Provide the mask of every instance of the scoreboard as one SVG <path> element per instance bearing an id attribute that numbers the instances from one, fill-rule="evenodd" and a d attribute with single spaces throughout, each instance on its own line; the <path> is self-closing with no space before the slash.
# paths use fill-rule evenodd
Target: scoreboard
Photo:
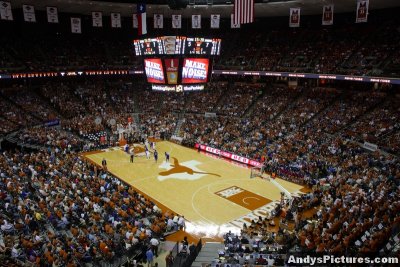
<path id="1" fill-rule="evenodd" d="M 166 57 L 161 58 L 159 57 L 148 57 L 144 59 L 144 72 L 147 78 L 147 82 L 151 84 L 183 85 L 204 84 L 208 82 L 211 74 L 211 66 L 209 58 L 190 57 L 188 58 Z"/>
<path id="2" fill-rule="evenodd" d="M 186 37 L 185 40 L 184 54 L 187 55 L 220 55 L 220 53 L 221 39 L 216 39 L 196 38 L 192 38 Z"/>
<path id="3" fill-rule="evenodd" d="M 146 38 L 148 39 L 134 40 L 135 54 L 138 55 L 157 55 L 164 54 L 164 46 L 161 39 L 159 38 Z"/>
<path id="4" fill-rule="evenodd" d="M 221 45 L 221 39 L 215 38 L 202 38 L 196 37 L 174 36 L 161 36 L 163 37 L 150 38 L 134 40 L 133 42 L 136 56 L 150 56 L 173 55 L 192 55 L 211 56 L 215 56 L 220 55 Z"/>

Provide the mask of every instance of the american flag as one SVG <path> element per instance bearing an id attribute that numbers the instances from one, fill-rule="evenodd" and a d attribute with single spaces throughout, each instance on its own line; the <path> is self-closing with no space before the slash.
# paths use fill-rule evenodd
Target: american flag
<path id="1" fill-rule="evenodd" d="M 252 23 L 254 20 L 254 0 L 235 0 L 234 5 L 234 24 L 241 24 Z"/>

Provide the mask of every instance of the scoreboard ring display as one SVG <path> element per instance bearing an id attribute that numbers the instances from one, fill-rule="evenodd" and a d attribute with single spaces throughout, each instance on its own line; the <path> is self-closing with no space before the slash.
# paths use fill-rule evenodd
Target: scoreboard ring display
<path id="1" fill-rule="evenodd" d="M 149 38 L 141 39 L 137 39 L 133 41 L 136 56 L 158 56 L 169 55 L 212 56 L 219 56 L 221 48 L 221 39 L 217 38 L 188 37 L 184 36 L 162 36 L 160 37 Z"/>
<path id="2" fill-rule="evenodd" d="M 136 56 L 143 57 L 144 72 L 148 83 L 152 85 L 152 90 L 163 91 L 174 91 L 179 92 L 204 90 L 204 84 L 209 83 L 212 72 L 212 57 L 220 55 L 221 45 L 221 39 L 215 38 L 186 37 L 184 36 L 161 36 L 161 37 L 138 39 L 133 41 Z"/>

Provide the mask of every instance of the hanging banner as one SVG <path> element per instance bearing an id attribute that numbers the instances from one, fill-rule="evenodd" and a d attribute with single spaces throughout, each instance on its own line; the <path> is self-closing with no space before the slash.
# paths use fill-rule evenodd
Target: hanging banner
<path id="1" fill-rule="evenodd" d="M 370 0 L 358 0 L 357 3 L 357 4 L 356 23 L 360 23 L 367 22 L 368 13 L 369 1 Z"/>
<path id="2" fill-rule="evenodd" d="M 201 15 L 192 15 L 192 29 L 201 29 Z"/>
<path id="3" fill-rule="evenodd" d="M 292 27 L 299 27 L 300 25 L 300 8 L 290 8 L 290 15 L 289 26 Z"/>
<path id="4" fill-rule="evenodd" d="M 79 18 L 72 18 L 71 16 L 71 32 L 74 33 L 79 33 L 80 35 L 81 31 L 81 19 Z"/>
<path id="5" fill-rule="evenodd" d="M 211 17 L 210 24 L 210 28 L 215 29 L 219 29 L 220 27 L 220 15 L 218 14 L 212 14 Z"/>
<path id="6" fill-rule="evenodd" d="M 46 7 L 47 13 L 47 19 L 48 23 L 59 23 L 58 15 L 58 11 L 56 7 Z"/>
<path id="7" fill-rule="evenodd" d="M 102 12 L 99 12 L 95 11 L 97 12 L 92 12 L 92 26 L 95 27 L 103 27 L 102 18 Z"/>
<path id="8" fill-rule="evenodd" d="M 326 5 L 323 7 L 322 24 L 323 25 L 333 25 L 333 19 L 334 5 Z"/>
<path id="9" fill-rule="evenodd" d="M 240 23 L 236 23 L 236 25 L 234 19 L 234 14 L 231 14 L 231 28 L 240 28 Z"/>
<path id="10" fill-rule="evenodd" d="M 154 14 L 153 16 L 154 24 L 154 28 L 157 29 L 162 29 L 163 27 L 163 15 L 161 14 Z"/>
<path id="11" fill-rule="evenodd" d="M 121 28 L 121 14 L 119 13 L 111 13 L 111 27 L 114 28 Z"/>
<path id="12" fill-rule="evenodd" d="M 181 29 L 181 27 L 182 21 L 181 23 L 182 18 L 181 15 L 172 15 L 172 28 L 177 29 Z"/>
<path id="13" fill-rule="evenodd" d="M 30 5 L 23 5 L 22 8 L 23 6 L 24 21 L 29 22 L 36 22 L 35 12 L 34 10 L 34 6 Z"/>
<path id="14" fill-rule="evenodd" d="M 135 14 L 137 13 L 133 14 L 133 28 L 138 28 L 138 23 L 137 14 Z"/>
<path id="15" fill-rule="evenodd" d="M 147 21 L 146 4 L 141 2 L 137 4 L 137 12 L 138 30 L 138 35 L 143 35 L 147 34 Z"/>
<path id="16" fill-rule="evenodd" d="M 10 2 L 2 1 L 0 1 L 0 18 L 3 20 L 7 20 L 12 21 L 13 19 L 12 11 Z"/>

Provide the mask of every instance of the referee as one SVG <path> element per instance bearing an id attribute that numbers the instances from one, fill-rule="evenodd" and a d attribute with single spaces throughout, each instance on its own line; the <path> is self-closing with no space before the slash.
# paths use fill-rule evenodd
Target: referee
<path id="1" fill-rule="evenodd" d="M 130 163 L 133 163 L 134 159 L 134 151 L 132 151 L 130 155 Z"/>

